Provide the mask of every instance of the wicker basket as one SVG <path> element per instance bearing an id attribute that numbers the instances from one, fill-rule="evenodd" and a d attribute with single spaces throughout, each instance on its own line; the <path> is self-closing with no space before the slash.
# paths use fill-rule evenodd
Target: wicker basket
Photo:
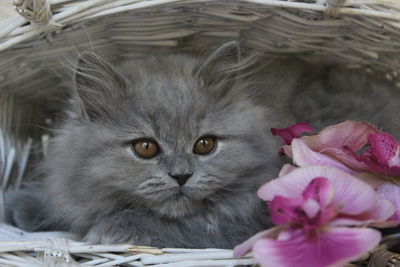
<path id="1" fill-rule="evenodd" d="M 65 88 L 64 81 L 68 71 L 67 62 L 83 50 L 95 50 L 104 57 L 115 59 L 122 56 L 141 55 L 151 52 L 159 53 L 178 50 L 208 49 L 223 41 L 235 39 L 261 52 L 274 56 L 297 55 L 308 61 L 340 63 L 344 66 L 361 67 L 370 72 L 382 73 L 400 87 L 400 0 L 227 0 L 223 1 L 203 0 L 49 0 L 15 0 L 14 4 L 19 14 L 0 25 L 0 214 L 2 216 L 2 191 L 12 187 L 18 187 L 27 168 L 27 163 L 32 144 L 42 145 L 45 154 L 48 136 L 30 126 L 35 123 L 51 127 L 51 121 L 47 116 L 57 110 Z M 89 246 L 74 240 L 74 236 L 64 233 L 27 233 L 7 225 L 1 225 L 0 233 L 0 266 L 96 266 L 230 266 L 255 264 L 251 256 L 239 260 L 232 257 L 232 251 L 217 249 L 163 249 L 125 245 L 103 246 Z M 367 255 L 358 262 L 370 266 L 399 266 L 400 256 L 384 249 L 396 244 L 397 237 L 386 237 L 384 245 Z"/>

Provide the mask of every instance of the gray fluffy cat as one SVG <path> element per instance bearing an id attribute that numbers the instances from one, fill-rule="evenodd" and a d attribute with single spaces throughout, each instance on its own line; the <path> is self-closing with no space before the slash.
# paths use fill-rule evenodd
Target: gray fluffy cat
<path id="1" fill-rule="evenodd" d="M 45 178 L 40 186 L 26 188 L 9 195 L 9 220 L 20 227 L 30 230 L 54 228 L 63 229 L 78 233 L 87 241 L 105 243 L 125 242 L 162 247 L 212 247 L 231 248 L 265 227 L 266 209 L 255 194 L 258 187 L 275 176 L 280 165 L 278 156 L 279 140 L 270 136 L 269 128 L 282 127 L 294 122 L 306 120 L 319 127 L 348 119 L 368 120 L 381 126 L 398 136 L 398 96 L 390 84 L 362 73 L 333 67 L 318 67 L 296 60 L 260 60 L 264 65 L 257 66 L 250 75 L 242 74 L 246 60 L 238 61 L 238 49 L 236 43 L 227 43 L 207 57 L 188 55 L 170 55 L 131 60 L 114 67 L 93 54 L 83 54 L 78 64 L 75 76 L 75 90 L 68 118 L 52 141 L 49 153 L 41 169 Z"/>
<path id="2" fill-rule="evenodd" d="M 279 115 L 269 108 L 253 103 L 256 92 L 235 84 L 238 49 L 236 44 L 228 43 L 206 58 L 186 55 L 170 55 L 131 60 L 114 67 L 91 53 L 82 56 L 77 67 L 75 77 L 75 92 L 68 118 L 52 141 L 41 171 L 46 177 L 40 186 L 28 188 L 10 196 L 9 201 L 15 203 L 9 219 L 22 228 L 29 229 L 63 228 L 79 234 L 87 241 L 105 243 L 125 242 L 162 247 L 212 247 L 231 248 L 265 227 L 260 218 L 265 208 L 255 193 L 258 187 L 269 178 L 275 176 L 278 160 L 279 141 L 269 137 L 269 129 L 279 122 Z M 45 214 L 36 211 L 39 206 L 45 206 Z M 54 222 L 56 228 L 47 223 Z"/>

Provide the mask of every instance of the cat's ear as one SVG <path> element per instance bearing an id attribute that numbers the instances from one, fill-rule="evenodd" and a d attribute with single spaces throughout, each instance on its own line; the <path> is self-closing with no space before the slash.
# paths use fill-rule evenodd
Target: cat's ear
<path id="1" fill-rule="evenodd" d="M 195 70 L 195 75 L 202 80 L 205 86 L 213 88 L 216 90 L 226 91 L 227 89 L 231 88 L 234 82 L 238 72 L 238 68 L 240 60 L 240 47 L 238 41 L 232 41 L 224 44 L 211 53 L 202 64 L 199 65 Z"/>
<path id="2" fill-rule="evenodd" d="M 112 65 L 108 63 L 97 55 L 94 53 L 88 52 L 81 55 L 75 68 L 74 73 L 74 84 L 75 92 L 74 101 L 79 103 L 75 106 L 83 117 L 91 120 L 103 116 L 107 116 L 112 110 L 112 105 L 117 104 L 121 99 L 126 97 L 127 91 L 127 82 Z"/>

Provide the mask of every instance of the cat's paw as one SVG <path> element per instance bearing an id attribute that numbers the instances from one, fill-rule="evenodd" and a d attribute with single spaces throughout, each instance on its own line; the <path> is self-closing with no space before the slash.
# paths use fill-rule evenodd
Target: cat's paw
<path id="1" fill-rule="evenodd" d="M 134 245 L 143 245 L 143 239 L 138 235 L 136 230 L 128 224 L 122 225 L 121 226 L 121 222 L 114 222 L 114 223 L 106 221 L 107 222 L 101 222 L 91 227 L 82 240 L 91 244 L 107 244 L 128 243 Z"/>
<path id="2" fill-rule="evenodd" d="M 5 198 L 6 215 L 5 220 L 8 223 L 16 226 L 24 230 L 28 231 L 47 230 L 48 226 L 45 217 L 43 200 L 41 194 L 38 193 L 34 187 L 27 187 L 21 189 L 10 191 L 6 193 Z"/>

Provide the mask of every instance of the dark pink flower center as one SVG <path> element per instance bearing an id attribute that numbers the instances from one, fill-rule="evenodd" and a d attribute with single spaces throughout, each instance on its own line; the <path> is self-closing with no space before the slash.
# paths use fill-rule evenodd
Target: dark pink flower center
<path id="1" fill-rule="evenodd" d="M 333 192 L 333 188 L 329 180 L 323 177 L 316 177 L 307 186 L 300 197 L 294 198 L 288 198 L 280 196 L 276 196 L 271 202 L 269 206 L 272 222 L 279 225 L 284 224 L 289 224 L 293 227 L 297 227 L 309 230 L 319 228 L 333 219 L 337 216 L 338 212 L 336 207 L 331 207 L 330 204 Z"/>
<path id="2" fill-rule="evenodd" d="M 367 147 L 363 153 L 356 154 L 347 147 L 343 148 L 347 151 L 352 154 L 358 160 L 362 162 L 367 166 L 370 171 L 387 175 L 400 176 L 400 145 L 390 134 L 386 133 L 378 133 L 374 134 L 370 134 L 367 139 L 369 147 Z"/>
<path id="3" fill-rule="evenodd" d="M 381 133 L 377 134 L 372 134 L 368 136 L 368 141 L 371 147 L 371 151 L 375 159 L 379 164 L 384 165 L 391 167 L 395 166 L 400 167 L 400 162 L 398 161 L 399 157 L 399 145 L 393 137 L 387 133 Z"/>

